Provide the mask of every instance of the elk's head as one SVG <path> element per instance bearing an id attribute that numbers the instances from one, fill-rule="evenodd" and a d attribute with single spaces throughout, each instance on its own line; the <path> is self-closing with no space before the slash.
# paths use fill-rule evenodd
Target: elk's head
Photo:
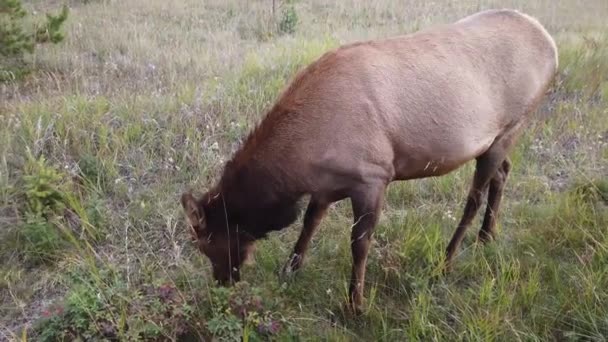
<path id="1" fill-rule="evenodd" d="M 200 251 L 209 258 L 213 269 L 213 277 L 222 285 L 231 284 L 240 280 L 240 267 L 251 258 L 254 248 L 254 239 L 245 232 L 240 232 L 237 225 L 230 225 L 223 202 L 220 195 L 208 193 L 199 200 L 190 193 L 184 193 L 181 197 L 181 203 L 186 214 L 187 220 L 191 228 L 191 234 Z"/>

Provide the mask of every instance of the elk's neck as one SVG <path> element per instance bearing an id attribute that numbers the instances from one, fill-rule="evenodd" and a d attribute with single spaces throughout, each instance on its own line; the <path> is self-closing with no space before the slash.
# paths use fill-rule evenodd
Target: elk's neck
<path id="1" fill-rule="evenodd" d="M 255 236 L 263 237 L 267 232 L 285 228 L 297 219 L 298 211 L 297 202 L 303 194 L 298 190 L 298 181 L 282 169 L 279 163 L 264 163 L 252 158 L 247 163 L 229 162 L 226 167 L 219 185 L 228 217 L 231 222 L 239 224 L 242 229 Z"/>

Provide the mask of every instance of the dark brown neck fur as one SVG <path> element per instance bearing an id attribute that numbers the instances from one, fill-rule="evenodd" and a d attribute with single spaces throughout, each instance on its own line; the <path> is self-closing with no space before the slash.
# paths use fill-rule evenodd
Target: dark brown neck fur
<path id="1" fill-rule="evenodd" d="M 277 124 L 282 120 L 281 116 L 290 114 L 282 112 L 276 105 L 265 119 L 248 137 L 243 145 L 226 165 L 219 183 L 204 199 L 206 215 L 213 220 L 218 220 L 224 224 L 211 226 L 226 227 L 226 217 L 231 228 L 239 224 L 239 229 L 253 235 L 256 239 L 265 237 L 268 232 L 282 229 L 288 226 L 297 219 L 299 212 L 298 201 L 304 194 L 299 190 L 298 181 L 294 173 L 284 169 L 280 150 L 273 148 L 273 143 L 280 145 L 280 141 L 274 142 L 272 138 Z"/>

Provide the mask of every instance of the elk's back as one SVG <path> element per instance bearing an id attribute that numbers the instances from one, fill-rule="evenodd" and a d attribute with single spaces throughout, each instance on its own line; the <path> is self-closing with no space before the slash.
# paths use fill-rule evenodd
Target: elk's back
<path id="1" fill-rule="evenodd" d="M 444 174 L 485 152 L 498 136 L 522 125 L 546 90 L 557 68 L 557 51 L 553 40 L 537 21 L 521 13 L 507 10 L 481 12 L 454 23 L 400 37 L 348 45 L 326 54 L 299 74 L 277 104 L 288 113 L 275 119 L 276 136 L 282 136 L 283 151 L 298 151 L 286 157 L 299 170 L 314 172 L 319 176 L 318 181 L 339 182 L 336 175 L 356 180 L 381 179 L 404 179 Z"/>

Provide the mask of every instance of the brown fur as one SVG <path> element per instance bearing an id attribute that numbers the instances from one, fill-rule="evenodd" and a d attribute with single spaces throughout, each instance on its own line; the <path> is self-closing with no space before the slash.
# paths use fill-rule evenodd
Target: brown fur
<path id="1" fill-rule="evenodd" d="M 198 201 L 188 193 L 181 198 L 200 248 L 212 261 L 215 278 L 224 283 L 239 279 L 238 269 L 251 253 L 255 240 L 265 237 L 268 232 L 283 229 L 296 221 L 299 201 L 304 195 L 311 195 L 300 237 L 286 266 L 285 271 L 298 269 L 311 239 L 330 203 L 346 198 L 351 198 L 355 222 L 352 233 L 353 268 L 351 278 L 350 297 L 354 310 L 361 306 L 366 261 L 373 230 L 378 220 L 386 186 L 393 181 L 444 175 L 473 159 L 477 161 L 476 171 L 462 218 L 447 250 L 447 263 L 452 260 L 468 226 L 478 210 L 482 194 L 488 191 L 488 204 L 479 238 L 484 242 L 494 237 L 495 218 L 510 168 L 507 154 L 549 86 L 557 67 L 557 51 L 553 40 L 536 20 L 518 12 L 509 10 L 495 10 L 477 13 L 452 24 L 439 26 L 410 35 L 346 45 L 325 54 L 298 74 L 241 148 L 226 165 L 219 183 Z"/>

